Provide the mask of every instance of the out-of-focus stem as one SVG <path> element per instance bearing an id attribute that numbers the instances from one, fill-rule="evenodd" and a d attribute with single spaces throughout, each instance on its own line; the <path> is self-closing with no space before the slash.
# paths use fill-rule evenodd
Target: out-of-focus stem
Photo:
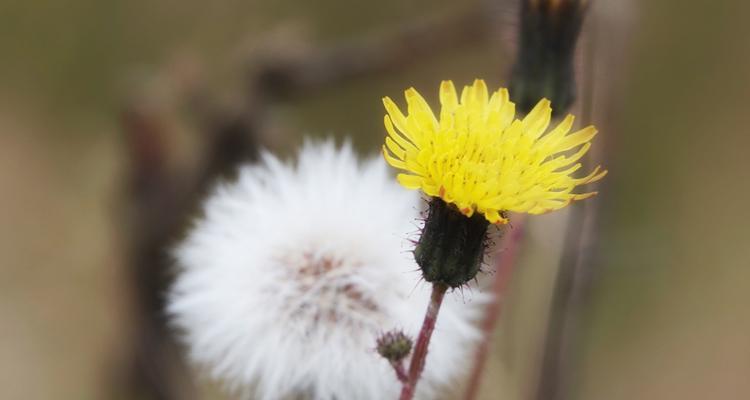
<path id="1" fill-rule="evenodd" d="M 481 326 L 483 337 L 477 349 L 464 400 L 473 400 L 478 396 L 483 371 L 485 367 L 493 334 L 502 310 L 503 301 L 506 293 L 506 289 L 512 275 L 523 236 L 524 230 L 524 220 L 520 219 L 515 223 L 510 235 L 506 236 L 504 250 L 496 265 L 496 271 L 492 287 L 493 300 L 486 308 L 484 319 Z"/>
<path id="2" fill-rule="evenodd" d="M 392 361 L 390 362 L 394 370 L 399 381 L 405 384 L 408 380 L 408 374 L 407 374 L 402 361 Z"/>
<path id="3" fill-rule="evenodd" d="M 557 275 L 555 281 L 544 340 L 537 387 L 535 396 L 537 400 L 564 400 L 570 397 L 572 381 L 571 367 L 574 362 L 578 326 L 588 287 L 594 273 L 591 259 L 596 237 L 595 233 L 598 210 L 597 203 L 598 199 L 595 198 L 581 204 L 574 204 L 571 208 L 564 244 Z M 594 69 L 596 64 L 595 51 L 596 47 L 594 30 L 596 25 L 590 22 L 590 26 L 583 54 L 584 78 L 583 86 L 584 94 L 581 104 L 581 113 L 584 124 L 591 124 L 593 116 L 595 73 Z M 597 161 L 595 155 L 589 151 L 581 160 L 582 165 L 589 167 Z"/>
<path id="4" fill-rule="evenodd" d="M 418 22 L 410 21 L 402 26 L 390 29 L 388 34 L 359 38 L 347 43 L 340 43 L 330 47 L 316 48 L 297 57 L 279 57 L 269 56 L 249 71 L 253 89 L 277 97 L 300 95 L 322 90 L 348 80 L 396 71 L 409 65 L 421 62 L 441 54 L 449 54 L 451 50 L 470 44 L 474 44 L 488 40 L 492 21 L 491 15 L 485 7 L 471 7 L 446 17 L 428 18 Z"/>
<path id="5" fill-rule="evenodd" d="M 425 316 L 410 363 L 407 380 L 403 385 L 400 400 L 411 400 L 415 394 L 416 386 L 424 368 L 430 340 L 437 320 L 438 314 L 448 286 L 442 283 L 433 283 L 432 293 Z"/>

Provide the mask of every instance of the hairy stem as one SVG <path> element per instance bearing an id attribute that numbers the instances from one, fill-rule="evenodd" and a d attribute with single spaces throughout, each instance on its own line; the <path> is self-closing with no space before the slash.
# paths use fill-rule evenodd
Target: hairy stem
<path id="1" fill-rule="evenodd" d="M 425 316 L 410 363 L 407 380 L 403 385 L 400 400 L 411 400 L 415 394 L 416 386 L 424 368 L 429 344 L 436 322 L 441 305 L 448 286 L 442 283 L 433 283 L 432 293 Z"/>
<path id="2" fill-rule="evenodd" d="M 408 375 L 405 369 L 402 361 L 390 361 L 391 364 L 394 369 L 394 370 L 399 381 L 403 384 L 407 383 L 408 381 Z"/>

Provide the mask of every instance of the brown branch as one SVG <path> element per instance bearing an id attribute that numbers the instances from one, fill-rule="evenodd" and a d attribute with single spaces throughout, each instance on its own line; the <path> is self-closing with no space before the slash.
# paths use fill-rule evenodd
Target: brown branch
<path id="1" fill-rule="evenodd" d="M 452 13 L 449 17 L 436 18 L 405 24 L 395 29 L 393 33 L 375 35 L 323 48 L 301 51 L 296 55 L 281 53 L 274 49 L 267 49 L 266 54 L 253 54 L 248 75 L 251 91 L 264 94 L 272 98 L 296 96 L 326 89 L 344 81 L 401 70 L 408 66 L 418 64 L 467 44 L 488 40 L 491 20 L 487 11 L 478 6 L 464 11 Z"/>

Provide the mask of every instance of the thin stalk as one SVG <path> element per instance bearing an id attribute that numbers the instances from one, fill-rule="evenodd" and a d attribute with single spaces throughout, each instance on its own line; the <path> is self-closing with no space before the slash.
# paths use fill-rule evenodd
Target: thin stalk
<path id="1" fill-rule="evenodd" d="M 402 361 L 392 361 L 390 362 L 396 374 L 398 380 L 404 384 L 408 382 L 408 374 L 407 374 Z"/>
<path id="2" fill-rule="evenodd" d="M 571 370 L 574 360 L 579 321 L 589 284 L 594 273 L 591 259 L 596 237 L 595 231 L 598 208 L 596 204 L 597 199 L 591 199 L 585 203 L 573 205 L 566 230 L 566 238 L 554 287 L 543 345 L 543 351 L 536 392 L 536 400 L 564 400 L 570 398 L 571 380 Z M 596 47 L 595 22 L 590 22 L 591 26 L 588 36 L 587 46 L 583 54 L 585 69 L 583 88 L 585 93 L 580 107 L 584 125 L 590 124 L 593 118 L 595 74 L 596 61 L 595 52 Z M 580 162 L 588 168 L 596 161 L 594 154 L 588 152 Z"/>
<path id="3" fill-rule="evenodd" d="M 524 219 L 519 219 L 506 239 L 505 249 L 497 263 L 495 278 L 492 287 L 493 301 L 485 308 L 485 315 L 481 327 L 483 338 L 477 349 L 472 370 L 464 397 L 465 400 L 474 400 L 478 394 L 493 334 L 502 311 L 503 301 L 506 293 L 506 289 L 511 277 L 517 258 L 524 231 Z"/>
<path id="4" fill-rule="evenodd" d="M 423 324 L 418 337 L 410 363 L 407 380 L 403 385 L 400 400 L 411 400 L 414 396 L 417 384 L 424 368 L 429 344 L 437 319 L 439 311 L 448 287 L 447 285 L 440 283 L 433 283 L 431 298 L 427 308 Z"/>

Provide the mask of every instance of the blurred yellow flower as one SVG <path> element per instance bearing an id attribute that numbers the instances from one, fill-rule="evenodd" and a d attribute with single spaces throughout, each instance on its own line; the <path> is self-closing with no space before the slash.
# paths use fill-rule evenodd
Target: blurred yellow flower
<path id="1" fill-rule="evenodd" d="M 576 178 L 570 176 L 582 166 L 577 161 L 590 149 L 590 141 L 597 132 L 592 125 L 568 135 L 575 118 L 570 114 L 554 128 L 545 134 L 551 118 L 550 102 L 543 98 L 524 119 L 515 119 L 515 104 L 510 102 L 507 89 L 499 89 L 490 96 L 484 80 L 475 80 L 472 86 L 465 86 L 459 99 L 452 81 L 443 81 L 440 88 L 441 112 L 438 120 L 422 96 L 413 87 L 405 91 L 408 112 L 406 116 L 388 96 L 383 99 L 387 113 L 383 121 L 388 132 L 383 150 L 386 161 L 392 166 L 403 171 L 397 178 L 401 185 L 410 189 L 421 189 L 425 194 L 455 205 L 460 212 L 470 218 L 475 212 L 481 213 L 491 223 L 507 223 L 503 211 L 537 214 L 566 207 L 571 201 L 588 198 L 597 192 L 573 194 L 575 187 L 600 180 L 607 173 L 598 167 L 584 177 Z"/>

